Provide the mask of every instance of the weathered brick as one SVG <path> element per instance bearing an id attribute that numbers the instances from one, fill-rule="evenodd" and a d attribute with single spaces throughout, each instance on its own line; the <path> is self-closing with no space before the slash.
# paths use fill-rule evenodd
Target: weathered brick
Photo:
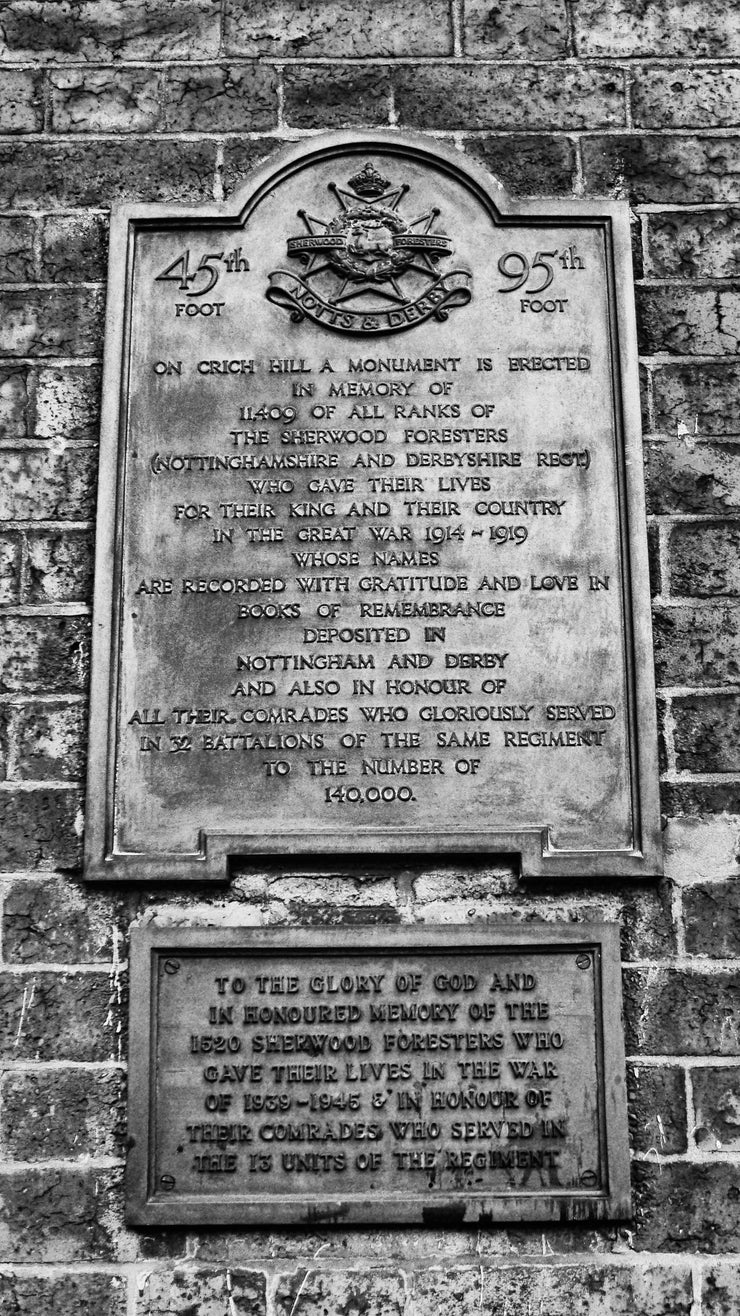
<path id="1" fill-rule="evenodd" d="M 40 131 L 43 125 L 43 110 L 39 75 L 28 71 L 4 68 L 0 70 L 0 133 L 19 133 Z"/>
<path id="2" fill-rule="evenodd" d="M 740 1248 L 740 1195 L 738 1191 L 736 1166 L 727 1164 L 695 1164 L 678 1162 L 656 1165 L 644 1163 L 633 1164 L 635 1214 L 632 1244 L 639 1251 L 716 1253 L 726 1251 L 737 1252 Z"/>
<path id="3" fill-rule="evenodd" d="M 718 694 L 702 696 L 674 698 L 673 703 L 674 737 L 677 770 L 697 773 L 740 772 L 740 695 Z"/>
<path id="4" fill-rule="evenodd" d="M 637 287 L 638 344 L 642 354 L 671 353 L 679 355 L 732 355 L 740 351 L 740 291 L 712 289 L 689 290 L 685 285 L 677 287 Z"/>
<path id="5" fill-rule="evenodd" d="M 646 443 L 644 449 L 647 509 L 649 513 L 660 515 L 676 513 L 713 513 L 718 515 L 740 511 L 740 445 L 698 441 L 687 438 Z"/>
<path id="6" fill-rule="evenodd" d="M 654 370 L 653 381 L 657 430 L 675 432 L 680 425 L 679 433 L 704 437 L 728 435 L 740 433 L 740 366 L 731 361 L 713 363 L 665 365 Z"/>
<path id="7" fill-rule="evenodd" d="M 568 138 L 557 136 L 518 136 L 515 143 L 508 136 L 498 137 L 490 136 L 463 139 L 464 150 L 478 160 L 496 177 L 511 194 L 517 196 L 570 194 L 573 185 L 575 166 L 575 152 L 573 144 Z"/>
<path id="8" fill-rule="evenodd" d="M 732 127 L 740 124 L 740 71 L 736 68 L 694 68 L 685 66 L 671 69 L 652 67 L 638 70 L 633 76 L 632 95 L 632 119 L 635 126 L 643 128 L 693 128 Z"/>
<path id="9" fill-rule="evenodd" d="M 453 66 L 404 65 L 393 73 L 396 112 L 400 126 L 424 127 L 430 123 L 443 129 L 497 128 L 573 130 L 578 128 L 619 126 L 624 123 L 625 111 L 621 76 L 608 69 L 595 68 L 461 65 L 457 63 Z"/>
<path id="10" fill-rule="evenodd" d="M 734 685 L 740 683 L 740 606 L 731 604 L 721 606 L 703 605 L 692 607 L 662 605 L 653 611 L 653 632 L 657 681 L 659 686 L 709 686 Z"/>
<path id="11" fill-rule="evenodd" d="M 176 67 L 168 71 L 164 92 L 162 127 L 169 131 L 215 131 L 219 132 L 256 131 L 273 127 L 277 124 L 277 81 L 275 73 L 270 67 L 254 64 L 211 67 Z"/>
<path id="12" fill-rule="evenodd" d="M 335 0 L 251 0 L 248 5 L 242 0 L 224 0 L 224 44 L 227 55 L 245 56 L 302 57 L 330 56 L 336 58 L 444 56 L 453 53 L 449 6 L 442 0 L 431 0 L 422 7 L 399 8 L 393 0 L 358 0 L 350 9 Z"/>
<path id="13" fill-rule="evenodd" d="M 581 1267 L 543 1265 L 483 1267 L 479 1264 L 466 1269 L 442 1269 L 438 1267 L 414 1277 L 413 1316 L 477 1316 L 481 1311 L 507 1314 L 536 1312 L 548 1316 L 631 1316 L 638 1311 L 644 1316 L 689 1316 L 692 1300 L 689 1268 L 669 1268 L 657 1264 L 644 1269 L 588 1264 Z"/>
<path id="14" fill-rule="evenodd" d="M 33 253 L 34 223 L 30 218 L 23 216 L 2 216 L 0 220 L 0 282 L 30 282 L 34 276 L 34 257 Z"/>
<path id="15" fill-rule="evenodd" d="M 7 963 L 110 963 L 114 956 L 113 936 L 118 946 L 118 904 L 111 906 L 110 898 L 76 885 L 66 875 L 62 878 L 21 879 L 10 885 L 6 895 L 3 931 L 3 954 Z"/>
<path id="16" fill-rule="evenodd" d="M 2 1085 L 2 1113 L 0 1124 L 5 1154 L 11 1159 L 31 1161 L 62 1158 L 97 1157 L 121 1157 L 125 1154 L 126 1136 L 125 1080 L 121 1070 L 104 1071 L 70 1069 L 49 1071 L 7 1072 Z"/>
<path id="17" fill-rule="evenodd" d="M 81 862 L 81 846 L 79 822 L 82 812 L 84 796 L 80 790 L 70 788 L 0 791 L 0 870 L 10 871 L 50 864 L 62 869 L 78 867 Z"/>
<path id="18" fill-rule="evenodd" d="M 116 1061 L 121 1059 L 123 1017 L 120 986 L 107 974 L 39 971 L 25 974 L 0 973 L 0 1055 L 17 1061 L 32 1060 Z"/>
<path id="19" fill-rule="evenodd" d="M 684 523 L 674 526 L 669 536 L 670 586 L 672 594 L 693 597 L 737 596 L 740 592 L 740 522 L 719 522 L 715 523 Z"/>
<path id="20" fill-rule="evenodd" d="M 48 216 L 43 220 L 41 233 L 42 241 L 41 264 L 42 280 L 50 282 L 76 282 L 101 281 L 105 275 L 107 252 L 107 218 L 102 215 L 93 213 L 62 216 Z"/>
<path id="21" fill-rule="evenodd" d="M 276 151 L 285 147 L 279 139 L 266 138 L 260 140 L 238 139 L 227 140 L 224 147 L 224 163 L 222 177 L 224 193 L 227 196 L 236 189 L 244 185 L 251 171 L 264 162 Z"/>
<path id="22" fill-rule="evenodd" d="M 647 242 L 648 260 L 647 273 L 659 277 L 700 278 L 704 277 L 719 278 L 736 276 L 740 257 L 740 210 L 729 207 L 725 209 L 699 212 L 684 212 L 650 213 L 647 217 Z"/>
<path id="23" fill-rule="evenodd" d="M 60 288 L 16 291 L 0 291 L 0 354 L 8 357 L 93 355 L 99 352 L 103 332 L 105 304 L 103 294 L 97 290 Z"/>
<path id="24" fill-rule="evenodd" d="M 0 1262 L 33 1262 L 65 1264 L 77 1261 L 103 1262 L 116 1259 L 115 1215 L 112 1206 L 117 1194 L 120 1173 L 75 1169 L 39 1169 L 0 1173 Z"/>
<path id="25" fill-rule="evenodd" d="M 120 201 L 191 201 L 212 199 L 216 152 L 215 144 L 205 141 L 132 139 L 122 141 L 81 139 L 56 143 L 35 142 L 0 144 L 0 206 L 21 208 L 46 207 L 50 209 L 65 209 L 75 206 L 106 208 Z"/>
<path id="26" fill-rule="evenodd" d="M 689 954 L 706 955 L 720 958 L 740 955 L 740 894 L 737 881 L 732 880 L 724 882 L 709 882 L 687 887 L 683 894 L 683 905 L 686 934 L 686 947 Z"/>
<path id="27" fill-rule="evenodd" d="M 643 1152 L 653 1151 L 662 1154 L 679 1154 L 685 1152 L 687 1148 L 686 1103 L 685 1071 L 676 1066 L 657 1066 L 642 1064 L 628 1064 L 627 1071 L 628 1110 L 631 1149 Z"/>
<path id="28" fill-rule="evenodd" d="M 695 1120 L 693 1140 L 697 1148 L 705 1152 L 740 1150 L 740 1068 L 692 1068 L 691 1075 Z"/>
<path id="29" fill-rule="evenodd" d="M 734 1055 L 740 1053 L 740 973 L 654 968 L 625 968 L 624 977 L 626 1044 L 629 1054 L 686 1055 Z"/>
<path id="30" fill-rule="evenodd" d="M 0 693 L 78 693 L 86 688 L 88 671 L 90 622 L 87 617 L 34 617 L 0 617 Z"/>
<path id="31" fill-rule="evenodd" d="M 660 556 L 660 539 L 658 526 L 651 524 L 647 526 L 648 544 L 648 561 L 651 593 L 653 597 L 661 594 L 662 588 L 662 572 Z"/>
<path id="32" fill-rule="evenodd" d="M 0 781 L 6 780 L 8 763 L 9 747 L 9 733 L 12 716 L 12 711 L 10 707 L 6 706 L 0 706 Z"/>
<path id="33" fill-rule="evenodd" d="M 740 137 L 694 136 L 671 136 L 647 134 L 631 136 L 598 136 L 583 138 L 582 153 L 586 189 L 589 194 L 600 196 L 611 193 L 627 195 L 632 203 L 690 203 L 736 201 L 740 199 Z"/>
<path id="34" fill-rule="evenodd" d="M 28 367 L 11 367 L 0 369 L 0 442 L 12 442 L 26 437 L 28 422 L 28 396 L 27 389 Z"/>
<path id="35" fill-rule="evenodd" d="M 45 703 L 41 705 L 23 705 L 17 712 L 14 725 L 17 758 L 12 780 L 33 781 L 56 780 L 64 781 L 84 779 L 85 765 L 86 711 L 78 705 L 53 705 Z"/>
<path id="36" fill-rule="evenodd" d="M 701 1298 L 703 1316 L 735 1316 L 740 1307 L 740 1266 L 735 1260 L 705 1265 L 702 1281 Z"/>
<path id="37" fill-rule="evenodd" d="M 351 1316 L 360 1311 L 366 1316 L 403 1316 L 406 1304 L 403 1280 L 400 1274 L 356 1271 L 328 1273 L 299 1269 L 289 1274 L 279 1276 L 274 1302 L 276 1316 L 289 1316 L 296 1308 L 299 1290 L 301 1316 Z"/>
<path id="38" fill-rule="evenodd" d="M 22 1272 L 0 1274 L 0 1313 L 4 1316 L 66 1316 L 125 1316 L 127 1309 L 127 1277 L 102 1273 L 30 1275 Z"/>
<path id="39" fill-rule="evenodd" d="M 148 132 L 156 129 L 160 115 L 161 75 L 157 69 L 137 68 L 117 68 L 56 70 L 49 74 L 52 129 L 58 132 L 109 133 Z"/>
<path id="40" fill-rule="evenodd" d="M 702 817 L 713 814 L 740 814 L 740 784 L 723 782 L 713 783 L 686 783 L 662 782 L 660 790 L 662 811 L 668 816 L 685 816 Z"/>
<path id="41" fill-rule="evenodd" d="M 85 532 L 38 532 L 27 534 L 28 558 L 28 580 L 23 602 L 89 602 L 91 597 L 93 564 L 92 555 L 92 534 Z"/>
<path id="42" fill-rule="evenodd" d="M 37 448 L 21 450 L 0 450 L 0 517 L 23 520 L 55 519 L 76 521 L 90 519 L 95 503 L 97 452 L 90 448 L 70 448 L 63 452 Z"/>
<path id="43" fill-rule="evenodd" d="M 219 5 L 212 0 L 78 0 L 74 5 L 54 3 L 43 0 L 7 0 L 0 12 L 0 57 L 7 61 L 79 61 L 162 58 L 187 59 L 195 54 L 201 58 L 216 57 L 219 46 Z"/>
<path id="44" fill-rule="evenodd" d="M 676 58 L 683 55 L 693 58 L 705 56 L 727 57 L 740 54 L 740 17 L 732 5 L 709 6 L 699 0 L 621 0 L 573 0 L 577 50 L 578 55 L 613 55 L 618 56 L 655 55 Z"/>
<path id="45" fill-rule="evenodd" d="M 137 1296 L 135 1316 L 190 1316 L 193 1312 L 206 1313 L 210 1316 L 261 1316 L 265 1311 L 265 1298 L 266 1282 L 264 1274 L 229 1267 L 226 1271 L 194 1270 L 190 1268 L 169 1273 L 153 1270 L 149 1272 Z M 308 1316 L 309 1307 L 301 1303 L 301 1312 Z"/>
<path id="46" fill-rule="evenodd" d="M 568 18 L 564 0 L 498 0 L 497 4 L 489 0 L 465 0 L 463 39 L 465 55 L 483 57 L 546 59 L 562 57 L 568 54 Z"/>
<path id="47" fill-rule="evenodd" d="M 0 604 L 16 604 L 20 598 L 20 563 L 21 555 L 19 535 L 12 533 L 1 533 L 0 538 Z"/>
<path id="48" fill-rule="evenodd" d="M 98 438 L 100 408 L 101 374 L 98 366 L 73 366 L 60 367 L 52 366 L 38 368 L 36 373 L 35 403 L 32 432 L 40 439 L 58 438 L 84 440 Z"/>
<path id="49" fill-rule="evenodd" d="M 284 112 L 287 123 L 305 128 L 338 128 L 354 124 L 388 124 L 390 106 L 389 95 L 391 82 L 388 69 L 376 66 L 366 67 L 354 65 L 345 66 L 307 65 L 288 65 L 284 71 Z"/>

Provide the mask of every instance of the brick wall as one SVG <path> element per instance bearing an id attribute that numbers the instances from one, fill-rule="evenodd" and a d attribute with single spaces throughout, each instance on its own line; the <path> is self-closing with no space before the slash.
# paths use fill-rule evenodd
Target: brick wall
<path id="1" fill-rule="evenodd" d="M 0 857 L 3 933 L 0 975 L 0 1313 L 62 1316 L 473 1316 L 730 1316 L 740 1310 L 740 487 L 740 8 L 729 0 L 357 0 L 5 0 L 0 7 L 0 707 Z M 569 888 L 523 894 L 511 872 L 485 863 L 370 866 L 354 871 L 244 870 L 227 890 L 87 891 L 79 881 L 85 754 L 92 545 L 108 207 L 121 199 L 203 201 L 224 196 L 283 142 L 326 128 L 387 125 L 430 132 L 478 158 L 516 195 L 625 195 L 633 208 L 667 857 L 667 879 L 659 886 Z M 122 1220 L 128 927 L 155 914 L 161 919 L 230 923 L 452 922 L 605 917 L 622 921 L 635 1216 L 629 1228 L 280 1232 L 129 1233 Z"/>

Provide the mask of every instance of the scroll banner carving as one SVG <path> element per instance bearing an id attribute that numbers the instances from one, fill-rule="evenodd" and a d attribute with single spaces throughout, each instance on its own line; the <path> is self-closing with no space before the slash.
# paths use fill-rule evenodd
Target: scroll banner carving
<path id="1" fill-rule="evenodd" d="M 514 201 L 462 153 L 398 133 L 341 133 L 301 143 L 258 172 L 226 204 L 205 206 L 135 205 L 116 210 L 112 230 L 100 469 L 85 876 L 93 880 L 226 880 L 235 857 L 265 854 L 485 853 L 516 856 L 524 877 L 653 876 L 661 871 L 656 727 L 628 208 L 611 199 Z"/>

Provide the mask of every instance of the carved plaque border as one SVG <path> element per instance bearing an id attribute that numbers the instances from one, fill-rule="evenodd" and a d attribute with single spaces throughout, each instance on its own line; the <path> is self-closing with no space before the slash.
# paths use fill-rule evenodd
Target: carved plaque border
<path id="1" fill-rule="evenodd" d="M 426 139 L 404 134 L 346 132 L 304 141 L 262 168 L 226 203 L 200 206 L 134 205 L 115 208 L 112 220 L 97 528 L 90 738 L 84 875 L 88 880 L 225 881 L 233 856 L 476 853 L 519 855 L 522 877 L 653 877 L 662 872 L 655 703 L 634 308 L 628 204 L 611 200 L 513 200 L 470 159 Z M 297 172 L 339 154 L 352 167 L 377 148 L 401 161 L 412 159 L 451 176 L 496 218 L 510 224 L 567 225 L 600 230 L 608 256 L 609 331 L 615 411 L 618 522 L 625 624 L 622 644 L 627 697 L 626 720 L 629 810 L 624 824 L 632 840 L 623 848 L 557 848 L 547 826 L 503 827 L 495 816 L 481 817 L 479 827 L 427 826 L 292 825 L 288 806 L 283 826 L 261 829 L 250 826 L 247 805 L 243 826 L 232 834 L 209 824 L 207 798 L 201 816 L 192 820 L 199 839 L 193 851 L 159 851 L 155 835 L 148 846 L 128 850 L 117 835 L 118 793 L 126 787 L 117 757 L 122 728 L 118 691 L 124 654 L 121 646 L 123 523 L 123 503 L 128 455 L 126 424 L 129 388 L 129 346 L 134 305 L 134 248 L 138 232 L 220 224 L 236 231 L 263 197 Z M 453 298 L 467 295 L 451 287 L 451 325 L 460 313 Z M 283 305 L 277 307 L 286 319 L 286 340 L 290 319 Z M 593 836 L 598 836 L 599 817 L 593 819 Z"/>
<path id="2" fill-rule="evenodd" d="M 299 929 L 145 927 L 132 931 L 128 1116 L 129 1146 L 126 1174 L 126 1221 L 134 1226 L 189 1225 L 309 1226 L 418 1224 L 452 1226 L 521 1222 L 554 1224 L 627 1219 L 631 1213 L 630 1181 L 619 937 L 617 924 L 597 923 L 567 925 L 536 923 L 528 926 Z M 177 977 L 190 957 L 205 962 L 210 957 L 238 958 L 242 974 L 247 965 L 267 956 L 290 973 L 313 961 L 314 970 L 349 969 L 354 952 L 371 958 L 374 969 L 405 951 L 451 973 L 465 970 L 465 955 L 490 956 L 490 967 L 496 968 L 496 955 L 509 954 L 521 970 L 536 968 L 536 955 L 562 956 L 592 978 L 594 1030 L 574 1008 L 572 1044 L 582 1049 L 583 1065 L 575 1081 L 597 1132 L 598 1165 L 575 1186 L 485 1189 L 468 1186 L 435 1189 L 416 1183 L 428 1177 L 421 1173 L 391 1192 L 372 1186 L 372 1176 L 348 1169 L 353 1191 L 323 1195 L 314 1191 L 221 1193 L 215 1176 L 204 1176 L 202 1194 L 178 1189 L 176 1167 L 159 1161 L 156 1134 L 160 1086 L 157 1065 L 160 1035 L 166 1038 L 168 1021 L 160 1009 L 160 984 L 166 982 L 177 1001 Z M 189 1090 L 178 1059 L 173 1059 L 171 1079 L 185 1104 Z M 178 1130 L 171 1149 L 186 1158 L 193 1150 Z M 286 1000 L 259 996 L 260 1003 Z M 336 1083 L 317 1090 L 334 1092 Z M 452 1088 L 463 1084 L 453 1077 Z"/>

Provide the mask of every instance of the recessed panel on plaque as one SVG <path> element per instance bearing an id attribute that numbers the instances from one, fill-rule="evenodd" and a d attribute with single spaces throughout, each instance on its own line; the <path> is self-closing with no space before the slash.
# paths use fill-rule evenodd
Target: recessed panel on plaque
<path id="1" fill-rule="evenodd" d="M 222 206 L 137 206 L 118 210 L 113 222 L 101 462 L 86 875 L 93 878 L 225 878 L 233 855 L 474 852 L 518 854 L 524 876 L 650 875 L 660 871 L 657 754 L 627 204 L 612 201 L 514 201 L 461 154 L 396 133 L 314 139 L 282 156 Z"/>
<path id="2" fill-rule="evenodd" d="M 147 928 L 133 935 L 127 1214 L 135 1225 L 425 1223 L 553 1222 L 620 1219 L 631 1212 L 617 925 L 538 926 L 510 928 L 280 930 Z"/>

